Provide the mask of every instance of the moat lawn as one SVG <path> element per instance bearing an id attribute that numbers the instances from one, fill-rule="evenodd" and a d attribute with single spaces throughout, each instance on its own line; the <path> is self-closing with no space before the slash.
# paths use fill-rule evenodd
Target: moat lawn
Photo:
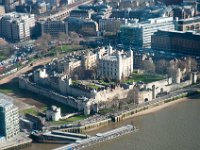
<path id="1" fill-rule="evenodd" d="M 139 82 L 150 83 L 156 81 L 158 81 L 164 79 L 164 77 L 160 75 L 146 74 L 135 74 L 135 73 L 130 76 L 132 77 L 130 77 L 123 82 L 126 83 Z"/>
<path id="2" fill-rule="evenodd" d="M 62 45 L 54 49 L 57 50 L 59 52 L 65 53 L 68 52 L 79 50 L 79 49 L 83 49 L 83 47 L 78 45 Z"/>
<path id="3" fill-rule="evenodd" d="M 53 125 L 60 125 L 69 124 L 76 121 L 80 121 L 88 117 L 89 116 L 81 115 L 83 114 L 75 116 L 69 118 L 57 121 L 54 121 L 50 122 L 52 126 Z"/>
<path id="4" fill-rule="evenodd" d="M 26 115 L 24 114 L 29 114 L 36 115 L 36 117 L 39 113 L 37 109 L 36 111 L 36 108 L 28 108 L 30 109 L 25 109 L 19 112 L 21 114 Z"/>

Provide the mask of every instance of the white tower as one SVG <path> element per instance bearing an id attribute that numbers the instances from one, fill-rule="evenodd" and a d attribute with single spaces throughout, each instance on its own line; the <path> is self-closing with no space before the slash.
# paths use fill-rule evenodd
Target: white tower
<path id="1" fill-rule="evenodd" d="M 122 61 L 121 52 L 119 51 L 118 50 L 117 55 L 118 66 L 117 79 L 120 81 L 122 77 L 121 78 L 122 74 L 122 67 L 121 69 L 122 63 L 121 65 Z"/>
<path id="2" fill-rule="evenodd" d="M 130 57 L 131 61 L 130 59 L 131 64 L 130 73 L 134 72 L 133 71 L 133 61 L 134 63 L 133 58 L 134 60 L 133 55 L 133 50 L 132 52 L 131 47 L 129 53 Z"/>
<path id="3" fill-rule="evenodd" d="M 109 45 L 108 50 L 108 55 L 112 55 L 113 51 L 113 49 L 111 45 Z"/>

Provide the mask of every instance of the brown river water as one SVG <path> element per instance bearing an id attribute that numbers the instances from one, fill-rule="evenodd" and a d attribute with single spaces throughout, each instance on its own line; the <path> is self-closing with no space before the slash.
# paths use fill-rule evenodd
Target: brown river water
<path id="1" fill-rule="evenodd" d="M 107 130 L 112 129 L 125 124 L 129 124 L 133 121 L 135 125 L 139 130 L 138 132 L 125 135 L 116 139 L 97 144 L 87 148 L 84 150 L 200 150 L 200 98 L 191 98 L 181 102 L 152 113 L 145 115 L 132 118 L 124 121 L 117 124 L 110 124 L 110 125 L 89 133 L 94 134 L 97 132 L 103 132 Z M 32 147 L 27 148 L 23 150 L 49 150 L 60 146 L 62 145 L 50 144 L 32 144 Z"/>

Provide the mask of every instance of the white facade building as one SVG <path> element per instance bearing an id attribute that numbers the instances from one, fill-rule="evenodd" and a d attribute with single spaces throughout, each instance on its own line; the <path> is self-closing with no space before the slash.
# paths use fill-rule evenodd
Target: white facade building
<path id="1" fill-rule="evenodd" d="M 116 80 L 120 81 L 120 80 L 129 76 L 130 76 L 133 71 L 133 52 L 131 49 L 129 52 L 125 53 L 118 51 L 114 51 L 110 45 L 107 50 L 107 54 L 105 55 L 98 54 L 98 68 L 97 73 L 98 77 L 106 79 Z"/>
<path id="2" fill-rule="evenodd" d="M 34 14 L 19 13 L 15 12 L 10 12 L 12 13 L 7 13 L 2 16 L 0 20 L 0 35 L 6 39 L 7 40 L 15 42 L 20 41 L 27 40 L 25 39 L 30 39 L 32 32 L 33 27 L 34 29 L 35 23 L 35 19 Z"/>
<path id="3" fill-rule="evenodd" d="M 18 108 L 14 105 L 13 104 L 9 99 L 10 98 L 2 94 L 0 94 L 0 137 L 5 137 L 5 139 L 9 139 L 13 137 L 19 133 L 19 119 Z"/>
<path id="4" fill-rule="evenodd" d="M 150 19 L 148 21 L 137 23 L 125 25 L 122 25 L 120 30 L 121 32 L 121 39 L 124 44 L 130 44 L 135 46 L 144 47 L 150 47 L 151 45 L 151 36 L 156 32 L 159 30 L 175 30 L 175 22 L 173 19 L 173 17 L 162 17 L 158 18 Z"/>

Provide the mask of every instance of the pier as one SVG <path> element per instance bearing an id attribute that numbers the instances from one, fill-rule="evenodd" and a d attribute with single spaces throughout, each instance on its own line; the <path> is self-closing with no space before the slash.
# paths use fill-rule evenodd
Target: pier
<path id="1" fill-rule="evenodd" d="M 45 133 L 35 132 L 31 133 L 31 136 L 30 137 L 35 141 L 43 143 L 57 143 L 68 144 L 85 139 L 89 137 L 88 135 L 73 133 L 59 131 L 57 130 L 52 130 L 54 131 L 44 132 Z"/>
<path id="2" fill-rule="evenodd" d="M 128 134 L 134 131 L 136 131 L 135 127 L 132 125 L 126 125 L 124 126 L 123 126 L 119 128 L 115 129 L 102 133 L 97 133 L 96 136 L 93 136 L 87 139 L 82 140 L 78 141 L 76 141 L 76 142 L 69 145 L 54 149 L 55 150 L 69 150 L 67 149 L 76 150 L 80 150 L 84 148 L 88 147 L 97 143 L 113 139 L 119 137 L 123 135 Z"/>

